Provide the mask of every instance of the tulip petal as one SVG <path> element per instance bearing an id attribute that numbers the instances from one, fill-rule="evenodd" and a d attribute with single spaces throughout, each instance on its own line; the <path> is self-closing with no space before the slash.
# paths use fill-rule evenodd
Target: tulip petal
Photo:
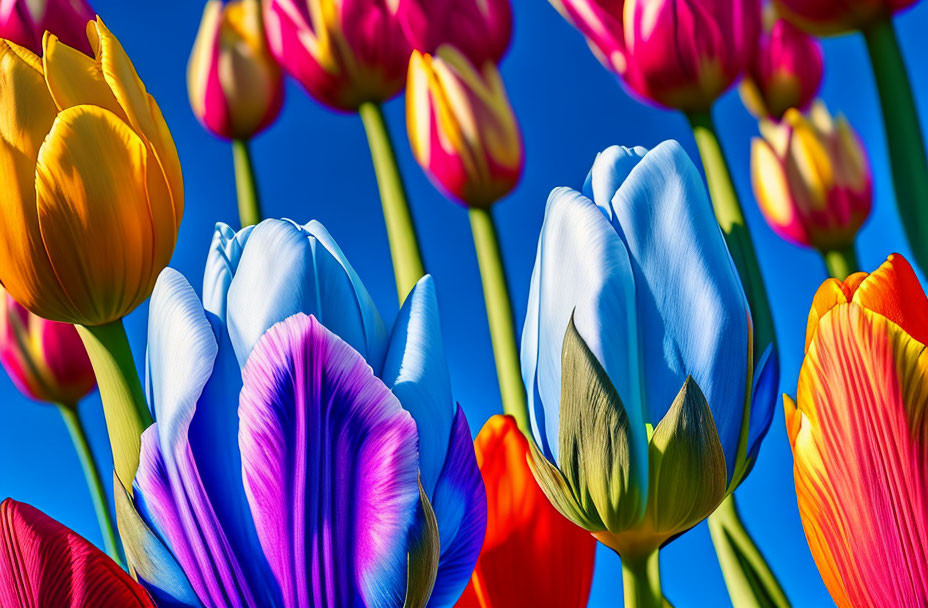
<path id="1" fill-rule="evenodd" d="M 93 106 L 75 106 L 60 113 L 39 153 L 36 169 L 36 186 L 39 227 L 58 281 L 67 295 L 81 310 L 80 317 L 56 320 L 93 325 L 107 323 L 122 317 L 141 303 L 151 292 L 153 228 L 149 211 L 149 155 L 145 145 L 134 132 L 109 111 Z"/>
<path id="2" fill-rule="evenodd" d="M 427 494 L 434 500 L 435 487 L 448 454 L 454 414 L 454 403 L 451 392 L 450 377 L 444 351 L 434 281 L 430 275 L 421 278 L 407 297 L 395 322 L 381 378 L 415 420 L 419 434 L 419 464 L 422 484 Z"/>
<path id="3" fill-rule="evenodd" d="M 163 270 L 151 300 L 148 363 L 151 392 L 149 397 L 157 423 L 143 433 L 142 456 L 136 479 L 140 497 L 139 508 L 174 552 L 199 597 L 206 603 L 250 604 L 256 596 L 273 603 L 276 590 L 268 588 L 267 565 L 262 558 L 256 534 L 242 491 L 224 484 L 242 484 L 236 459 L 235 391 L 224 391 L 223 383 L 229 382 L 231 365 L 231 382 L 238 382 L 237 367 L 229 354 L 217 361 L 224 369 L 215 369 L 219 347 L 212 328 L 194 292 L 182 275 L 171 269 Z M 222 466 L 232 469 L 223 473 Z"/>
<path id="4" fill-rule="evenodd" d="M 55 119 L 56 110 L 46 86 L 40 59 L 29 51 L 7 41 L 0 41 L 0 91 L 0 114 L 6 118 L 0 122 L 0 172 L 4 177 L 3 187 L 0 191 L 0 206 L 3 210 L 3 220 L 0 224 L 0 280 L 17 301 L 31 310 L 41 313 L 47 318 L 60 319 L 77 314 L 74 305 L 58 286 L 38 228 L 38 217 L 35 204 L 35 163 L 42 145 Z"/>
<path id="5" fill-rule="evenodd" d="M 928 551 L 924 542 L 928 531 L 928 356 L 925 346 L 894 322 L 855 303 L 839 305 L 822 317 L 799 374 L 798 410 L 786 402 L 787 425 L 794 456 L 794 470 L 800 515 L 813 556 L 832 598 L 840 606 L 922 606 L 928 601 Z"/>
<path id="6" fill-rule="evenodd" d="M 595 512 L 609 532 L 620 532 L 632 527 L 643 517 L 647 491 L 634 475 L 640 464 L 634 461 L 635 456 L 631 447 L 635 432 L 619 396 L 602 366 L 581 337 L 571 319 L 563 341 L 563 372 L 561 402 L 562 406 L 559 435 L 560 445 L 558 467 L 572 488 L 582 508 L 588 512 Z"/>
<path id="7" fill-rule="evenodd" d="M 650 443 L 651 486 L 648 499 L 650 516 L 657 530 L 672 535 L 687 530 L 712 513 L 725 496 L 727 481 L 725 454 L 720 443 L 712 413 L 700 388 L 691 378 L 687 378 L 666 415 L 655 428 Z"/>
<path id="8" fill-rule="evenodd" d="M 355 350 L 312 318 L 300 313 L 269 329 L 255 347 L 245 367 L 240 407 L 240 439 L 245 487 L 263 548 L 283 593 L 283 607 L 316 605 L 349 606 L 360 596 L 366 606 L 402 606 L 406 589 L 407 565 L 407 538 L 419 501 L 416 428 L 411 417 Z"/>
<path id="9" fill-rule="evenodd" d="M 528 394 L 529 409 L 535 440 L 543 455 L 558 463 L 561 398 L 561 367 L 564 338 L 572 314 L 578 332 L 604 369 L 623 402 L 632 432 L 630 447 L 643 493 L 647 484 L 645 422 L 642 404 L 637 320 L 635 298 L 635 282 L 627 250 L 608 220 L 593 202 L 572 190 L 561 188 L 554 190 L 549 197 L 534 269 L 522 342 L 522 371 Z"/>
<path id="10" fill-rule="evenodd" d="M 486 529 L 486 495 L 476 458 L 468 424 L 462 408 L 458 406 L 451 433 L 451 439 L 447 447 L 447 456 L 432 499 L 439 532 L 441 553 L 437 578 L 428 605 L 432 607 L 450 606 L 458 599 L 467 584 L 475 565 L 483 543 Z"/>
<path id="11" fill-rule="evenodd" d="M 223 222 L 217 222 L 205 267 L 203 285 L 203 304 L 205 310 L 217 316 L 223 323 L 227 323 L 227 300 L 229 287 L 236 271 L 249 236 L 253 230 L 254 226 L 249 226 L 237 232 Z"/>
<path id="12" fill-rule="evenodd" d="M 133 574 L 139 582 L 152 596 L 159 606 L 200 608 L 202 604 L 190 585 L 188 579 L 170 551 L 146 523 L 138 512 L 122 482 L 114 475 L 114 484 L 117 524 L 127 560 Z"/>
<path id="13" fill-rule="evenodd" d="M 619 146 L 611 146 L 597 155 L 583 188 L 583 193 L 597 204 L 611 221 L 613 220 L 612 198 L 633 169 L 647 153 L 647 149 L 639 146 L 631 148 Z"/>
<path id="14" fill-rule="evenodd" d="M 487 533 L 471 582 L 458 604 L 459 608 L 501 608 L 519 606 L 556 606 L 560 608 L 583 608 L 587 607 L 593 571 L 596 542 L 591 535 L 562 516 L 549 502 L 535 480 L 528 465 L 529 445 L 512 417 L 497 415 L 490 418 L 481 430 L 474 443 L 487 496 Z"/>
<path id="15" fill-rule="evenodd" d="M 860 283 L 853 295 L 852 301 L 886 318 L 900 326 L 913 338 L 923 344 L 928 345 L 928 300 L 912 268 L 906 260 L 898 254 L 891 254 L 880 267 Z"/>
<path id="16" fill-rule="evenodd" d="M 651 421 L 661 420 L 675 398 L 675 391 L 690 374 L 702 390 L 711 409 L 726 457 L 730 479 L 734 470 L 748 391 L 747 376 L 749 333 L 749 311 L 744 292 L 697 170 L 678 143 L 670 141 L 659 144 L 633 169 L 613 199 L 614 223 L 626 245 L 634 267 L 639 327 L 637 331 L 642 338 L 646 401 Z M 581 335 L 586 335 L 578 322 Z"/>
<path id="17" fill-rule="evenodd" d="M 85 539 L 31 506 L 7 498 L 0 505 L 0 605 L 10 608 L 79 608 L 87 606 L 109 606 L 155 608 L 146 591 L 134 581 L 111 559 Z"/>
<path id="18" fill-rule="evenodd" d="M 761 442 L 766 435 L 772 421 L 778 394 L 780 372 L 779 367 L 779 358 L 774 345 L 770 343 L 763 353 L 756 367 L 752 393 L 746 458 L 749 468 L 755 462 L 759 451 Z"/>
<path id="19" fill-rule="evenodd" d="M 321 224 L 313 222 L 301 227 L 289 221 L 267 220 L 257 226 L 251 234 L 229 288 L 227 313 L 229 331 L 239 362 L 243 366 L 254 345 L 270 326 L 298 312 L 314 315 L 320 322 L 347 342 L 364 356 L 374 369 L 380 370 L 385 350 L 386 331 L 369 295 L 337 245 Z"/>

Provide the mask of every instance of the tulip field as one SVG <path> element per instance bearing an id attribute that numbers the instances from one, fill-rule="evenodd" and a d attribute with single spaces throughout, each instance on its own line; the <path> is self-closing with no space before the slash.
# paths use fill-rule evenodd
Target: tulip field
<path id="1" fill-rule="evenodd" d="M 8 0 L 0 9 L 0 608 L 570 608 L 761 607 L 918 608 L 928 604 L 928 81 L 927 3 L 915 0 L 213 0 L 148 3 L 113 0 Z"/>

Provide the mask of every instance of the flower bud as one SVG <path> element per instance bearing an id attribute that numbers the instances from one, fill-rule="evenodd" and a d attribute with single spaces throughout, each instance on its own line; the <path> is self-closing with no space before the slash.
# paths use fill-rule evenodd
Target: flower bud
<path id="1" fill-rule="evenodd" d="M 23 394 L 34 400 L 70 406 L 74 406 L 95 387 L 95 378 L 89 359 L 77 331 L 73 325 L 46 320 L 30 313 L 0 287 L 0 361 L 14 383 Z"/>
<path id="2" fill-rule="evenodd" d="M 783 19 L 777 19 L 769 31 L 761 37 L 754 60 L 740 88 L 742 98 L 749 111 L 758 118 L 771 118 L 779 120 L 789 108 L 805 109 L 815 97 L 819 89 L 823 74 L 823 55 L 820 42 Z"/>
<path id="3" fill-rule="evenodd" d="M 188 92 L 194 113 L 203 125 L 217 135 L 229 139 L 248 139 L 268 126 L 276 119 L 281 107 L 283 98 L 282 76 L 279 67 L 271 56 L 265 40 L 259 0 L 232 0 L 224 5 L 222 0 L 210 0 L 206 6 L 188 66 Z"/>
<path id="4" fill-rule="evenodd" d="M 452 197 L 467 205 L 487 207 L 515 188 L 522 170 L 523 152 L 519 129 L 498 70 L 492 62 L 486 62 L 480 71 L 458 50 L 448 45 L 442 45 L 434 56 L 413 52 L 410 62 L 407 96 L 407 126 L 414 157 L 435 182 Z"/>
<path id="5" fill-rule="evenodd" d="M 88 56 L 60 42 L 55 35 L 45 34 L 43 59 L 11 42 L 0 41 L 0 173 L 5 187 L 0 192 L 0 281 L 17 302 L 45 319 L 85 325 L 102 325 L 124 317 L 148 297 L 158 274 L 172 255 L 183 210 L 183 182 L 176 148 L 158 106 L 146 90 L 117 39 L 99 19 L 87 28 L 88 41 L 95 54 Z"/>
<path id="6" fill-rule="evenodd" d="M 27 48 L 35 53 L 42 53 L 43 32 L 48 31 L 56 35 L 66 44 L 88 54 L 92 52 L 85 33 L 88 21 L 94 21 L 95 13 L 85 0 L 8 0 L 0 4 L 0 37 Z"/>
<path id="7" fill-rule="evenodd" d="M 441 44 L 451 44 L 477 66 L 489 61 L 499 63 L 510 43 L 512 31 L 512 8 L 509 0 L 402 0 L 404 8 L 400 13 L 407 35 L 415 49 L 423 53 L 433 53 Z"/>
<path id="8" fill-rule="evenodd" d="M 781 16 L 808 32 L 818 35 L 829 35 L 845 33 L 863 28 L 876 21 L 888 18 L 896 12 L 914 4 L 916 0 L 774 0 L 774 5 Z"/>
<path id="9" fill-rule="evenodd" d="M 843 116 L 833 120 L 823 103 L 816 102 L 806 117 L 795 109 L 788 109 L 781 124 L 765 121 L 761 124 L 762 138 L 755 138 L 752 145 L 752 181 L 759 206 L 768 223 L 782 237 L 795 243 L 825 251 L 851 247 L 858 231 L 870 212 L 872 196 L 872 182 L 868 160 L 861 141 Z"/>
<path id="10" fill-rule="evenodd" d="M 583 33 L 595 55 L 609 69 L 617 74 L 635 93 L 656 104 L 685 111 L 705 111 L 742 73 L 751 62 L 761 27 L 760 0 L 558 0 L 550 0 L 563 16 Z"/>

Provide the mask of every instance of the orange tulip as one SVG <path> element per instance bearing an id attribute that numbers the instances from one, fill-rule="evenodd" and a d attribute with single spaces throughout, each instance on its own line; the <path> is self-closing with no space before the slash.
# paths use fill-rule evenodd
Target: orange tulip
<path id="1" fill-rule="evenodd" d="M 816 293 L 809 316 L 805 358 L 800 373 L 796 402 L 784 397 L 787 427 L 794 458 L 794 474 L 800 514 L 812 554 L 828 589 L 839 607 L 865 606 L 922 607 L 928 605 L 928 448 L 928 300 L 906 259 L 894 253 L 873 274 L 855 273 L 843 281 L 827 279 Z"/>
<path id="2" fill-rule="evenodd" d="M 552 606 L 560 608 L 584 608 L 587 604 L 592 578 L 596 543 L 591 535 L 562 516 L 549 502 L 537 484 L 527 462 L 530 447 L 511 416 L 496 415 L 489 419 L 475 440 L 476 456 L 487 492 L 487 526 L 485 540 L 470 583 L 456 606 L 460 608 L 510 608 Z"/>

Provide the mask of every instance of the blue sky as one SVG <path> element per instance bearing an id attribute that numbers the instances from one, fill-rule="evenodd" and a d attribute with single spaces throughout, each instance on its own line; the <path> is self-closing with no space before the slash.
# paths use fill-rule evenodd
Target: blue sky
<path id="1" fill-rule="evenodd" d="M 519 187 L 495 208 L 519 327 L 523 320 L 536 244 L 548 192 L 557 185 L 580 186 L 597 151 L 613 144 L 653 146 L 665 139 L 678 139 L 698 165 L 694 141 L 682 115 L 638 103 L 597 63 L 581 38 L 545 1 L 515 0 L 515 35 L 501 69 L 524 136 L 527 166 Z M 354 115 L 335 114 L 314 103 L 294 81 L 287 84 L 285 107 L 278 122 L 254 141 L 255 161 L 266 215 L 323 222 L 339 242 L 388 321 L 396 312 L 395 289 L 375 181 L 360 120 Z M 203 5 L 191 0 L 152 2 L 97 0 L 93 5 L 122 42 L 165 115 L 177 144 L 185 175 L 186 211 L 172 263 L 198 288 L 215 221 L 237 222 L 230 147 L 201 129 L 189 109 L 185 81 L 186 63 Z M 436 276 L 444 335 L 456 399 L 464 406 L 474 433 L 500 406 L 477 268 L 465 211 L 436 192 L 413 160 L 406 140 L 403 98 L 388 102 L 386 111 L 418 226 L 427 267 Z M 82 475 L 57 411 L 26 401 L 4 375 L 0 378 L 0 494 L 33 504 L 97 543 L 101 541 Z M 738 190 L 742 198 L 772 303 L 782 352 L 782 391 L 794 393 L 810 299 L 825 273 L 819 256 L 778 239 L 760 218 L 750 189 L 749 146 L 757 126 L 734 91 L 727 93 L 714 110 Z M 795 501 L 791 457 L 780 406 L 753 473 L 736 494 L 745 520 L 796 607 L 832 605 L 806 545 Z M 908 255 L 895 208 L 877 99 L 862 39 L 856 35 L 826 40 L 826 72 L 822 96 L 831 109 L 843 112 L 863 138 L 870 155 L 875 185 L 874 212 L 858 238 L 861 266 L 870 271 L 894 250 Z M 730 605 L 705 524 L 674 541 L 662 554 L 664 591 L 677 607 Z M 925 2 L 897 18 L 897 28 L 908 60 L 923 122 L 928 122 L 928 46 L 922 41 L 928 18 Z M 621 576 L 618 558 L 606 550 L 599 550 L 590 606 L 613 606 L 621 603 Z M 112 467 L 97 393 L 81 405 L 101 467 L 108 472 Z M 147 308 L 143 306 L 126 320 L 137 363 L 143 362 Z"/>

